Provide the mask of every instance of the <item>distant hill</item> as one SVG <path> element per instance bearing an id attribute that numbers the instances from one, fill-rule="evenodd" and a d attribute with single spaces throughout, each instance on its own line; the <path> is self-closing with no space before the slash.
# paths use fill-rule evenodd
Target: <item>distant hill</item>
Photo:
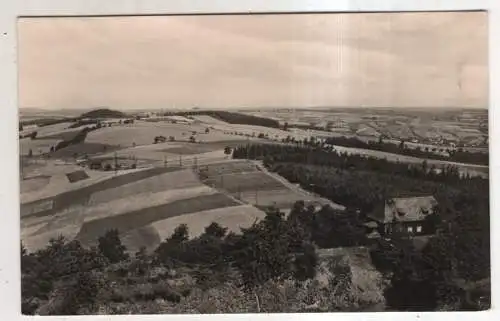
<path id="1" fill-rule="evenodd" d="M 124 113 L 119 111 L 108 109 L 97 109 L 82 114 L 79 118 L 126 118 L 127 114 Z"/>

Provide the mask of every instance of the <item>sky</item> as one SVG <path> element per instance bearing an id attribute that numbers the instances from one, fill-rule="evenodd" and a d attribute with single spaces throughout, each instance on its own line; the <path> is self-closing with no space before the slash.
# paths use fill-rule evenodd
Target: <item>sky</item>
<path id="1" fill-rule="evenodd" d="M 163 108 L 322 107 L 451 107 L 488 108 L 488 47 L 487 14 L 479 12 L 450 13 L 409 13 L 254 15 L 107 17 L 25 18 L 18 21 L 19 104 L 21 108 L 74 109 L 105 107 L 119 109 Z"/>

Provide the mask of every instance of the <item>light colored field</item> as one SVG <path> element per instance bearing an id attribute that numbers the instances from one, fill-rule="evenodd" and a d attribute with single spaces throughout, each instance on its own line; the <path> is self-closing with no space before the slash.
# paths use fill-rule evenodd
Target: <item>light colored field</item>
<path id="1" fill-rule="evenodd" d="M 205 115 L 194 115 L 193 118 L 194 119 L 207 124 L 212 125 L 216 124 L 223 125 L 229 124 L 225 122 L 217 119 L 213 117 Z"/>
<path id="2" fill-rule="evenodd" d="M 192 126 L 185 125 L 167 124 L 171 126 L 165 126 L 161 123 L 141 123 L 137 122 L 132 125 L 126 126 L 107 127 L 90 133 L 87 136 L 86 142 L 93 143 L 101 143 L 113 145 L 118 145 L 122 147 L 128 147 L 133 146 L 134 142 L 137 145 L 146 145 L 153 144 L 155 136 L 164 136 L 166 137 L 173 136 L 177 139 L 181 139 L 181 137 L 189 138 L 190 134 L 190 130 L 197 130 L 189 128 Z"/>
<path id="3" fill-rule="evenodd" d="M 70 140 L 78 134 L 82 129 L 86 127 L 91 127 L 89 126 L 81 126 L 83 127 L 75 128 L 71 128 L 55 131 L 42 135 L 37 135 L 37 139 L 53 139 Z"/>
<path id="4" fill-rule="evenodd" d="M 155 136 L 163 136 L 167 138 L 174 136 L 176 141 L 188 141 L 195 131 L 196 141 L 208 142 L 213 141 L 234 140 L 235 136 L 225 135 L 221 132 L 216 130 L 212 130 L 207 134 L 205 134 L 206 126 L 195 124 L 176 124 L 160 122 L 142 122 L 138 121 L 132 125 L 124 126 L 107 127 L 90 133 L 87 136 L 86 142 L 93 143 L 101 143 L 113 145 L 119 145 L 122 147 L 129 147 L 135 145 L 146 145 L 153 144 Z"/>
<path id="5" fill-rule="evenodd" d="M 21 193 L 25 193 L 34 191 L 42 189 L 50 182 L 50 176 L 38 176 L 40 177 L 36 177 L 29 179 L 25 180 L 21 180 L 20 185 L 20 187 Z"/>
<path id="6" fill-rule="evenodd" d="M 21 195 L 21 204 L 27 203 L 41 199 L 52 197 L 64 192 L 75 190 L 101 182 L 115 176 L 115 172 L 107 172 L 85 169 L 90 178 L 73 183 L 69 182 L 65 174 L 77 170 L 81 170 L 80 166 L 70 164 L 66 165 L 55 165 L 55 161 L 51 161 L 45 166 L 35 168 L 31 173 L 32 176 L 43 175 L 51 176 L 50 182 L 41 189 L 23 193 Z M 147 170 L 147 168 L 140 168 L 138 169 L 122 170 L 117 173 L 118 176 L 140 171 Z"/>
<path id="7" fill-rule="evenodd" d="M 29 217 L 31 218 L 21 220 L 21 237 L 22 239 L 30 236 L 33 235 L 42 228 L 47 225 L 47 224 L 51 219 L 52 218 L 44 217 Z"/>
<path id="8" fill-rule="evenodd" d="M 126 158 L 131 157 L 136 157 L 137 159 L 149 161 L 158 166 L 162 166 L 166 159 L 167 163 L 167 166 L 193 166 L 196 161 L 198 165 L 221 161 L 222 161 L 228 158 L 228 156 L 224 154 L 223 149 L 218 149 L 214 151 L 197 154 L 181 155 L 174 153 L 169 153 L 168 150 L 170 147 L 175 148 L 182 148 L 183 145 L 179 143 L 165 143 L 163 144 L 156 144 L 144 146 L 140 146 L 123 149 L 116 152 L 112 152 L 100 155 L 97 159 L 106 158 L 112 158 L 116 154 L 117 157 L 122 157 Z"/>
<path id="9" fill-rule="evenodd" d="M 20 154 L 25 156 L 29 154 L 31 148 L 33 155 L 38 155 L 50 152 L 50 147 L 54 147 L 62 140 L 58 139 L 37 139 L 33 140 L 29 138 L 19 139 L 19 150 Z"/>
<path id="10" fill-rule="evenodd" d="M 269 139 L 278 139 L 280 140 L 290 135 L 290 133 L 286 131 L 274 128 L 265 127 L 261 126 L 250 125 L 234 124 L 217 124 L 213 126 L 214 128 L 224 132 L 233 132 L 240 133 L 244 135 L 248 135 L 258 137 L 259 133 L 260 134 L 268 135 Z"/>
<path id="11" fill-rule="evenodd" d="M 26 125 L 26 129 L 21 132 L 23 135 L 31 133 L 35 131 L 37 132 L 37 137 L 48 136 L 46 135 L 51 135 L 58 132 L 63 131 L 73 124 L 72 122 L 66 122 L 62 123 L 56 124 L 40 127 L 35 126 L 33 127 L 29 127 L 29 129 Z"/>
<path id="12" fill-rule="evenodd" d="M 72 229 L 81 226 L 84 222 L 86 216 L 91 209 L 87 207 L 83 206 L 73 206 L 73 207 L 65 209 L 51 216 L 41 217 L 39 221 L 40 225 L 39 229 L 29 234 L 32 236 L 48 233 L 52 231 L 58 231 L 64 229 L 69 226 Z M 26 218 L 22 221 L 32 219 L 30 218 Z M 42 221 L 44 224 L 42 225 Z"/>
<path id="13" fill-rule="evenodd" d="M 121 199 L 116 199 L 106 203 L 103 203 L 92 206 L 86 208 L 85 220 L 86 222 L 105 218 L 118 215 L 129 212 L 135 211 L 149 207 L 153 207 L 172 202 L 199 196 L 212 195 L 217 193 L 215 190 L 207 186 L 200 186 L 170 190 L 156 193 L 149 193 L 148 191 Z"/>
<path id="14" fill-rule="evenodd" d="M 175 189 L 188 189 L 192 187 L 202 186 L 197 176 L 191 170 L 187 169 L 167 173 L 134 182 L 115 188 L 102 191 L 92 194 L 89 205 L 93 205 L 110 202 L 111 200 L 122 199 L 139 194 L 146 193 L 153 193 Z"/>
<path id="15" fill-rule="evenodd" d="M 157 230 L 160 237 L 163 240 L 169 237 L 174 231 L 177 226 L 181 224 L 188 224 L 189 236 L 194 237 L 201 235 L 204 231 L 205 228 L 213 222 L 216 222 L 222 226 L 227 227 L 229 231 L 239 233 L 241 227 L 250 227 L 257 219 L 261 219 L 265 217 L 265 213 L 262 211 L 250 205 L 241 205 L 193 213 L 166 219 L 153 223 L 152 226 Z"/>
<path id="16" fill-rule="evenodd" d="M 320 204 L 322 205 L 331 203 L 327 201 L 315 196 L 302 193 L 285 188 L 282 189 L 268 190 L 260 192 L 258 191 L 241 193 L 241 199 L 245 202 L 255 205 L 264 206 L 275 206 L 280 209 L 285 208 L 290 208 L 295 202 L 300 201 L 305 201 L 307 205 L 312 204 Z"/>
<path id="17" fill-rule="evenodd" d="M 28 206 L 27 207 L 23 212 L 23 216 L 37 213 L 52 209 L 54 204 L 53 200 L 44 200 L 42 201 L 33 203 Z"/>
<path id="18" fill-rule="evenodd" d="M 46 224 L 52 220 L 54 218 L 45 216 L 39 217 L 35 216 L 31 216 L 31 217 L 22 218 L 20 222 L 21 230 L 22 228 L 21 233 L 22 232 L 26 229 L 34 228 Z"/>
<path id="19" fill-rule="evenodd" d="M 61 235 L 70 240 L 74 238 L 78 233 L 80 229 L 80 225 L 68 225 L 63 228 L 57 230 L 53 230 L 44 233 L 32 235 L 21 237 L 23 243 L 28 250 L 28 251 L 32 252 L 46 247 L 52 238 L 56 238 Z"/>

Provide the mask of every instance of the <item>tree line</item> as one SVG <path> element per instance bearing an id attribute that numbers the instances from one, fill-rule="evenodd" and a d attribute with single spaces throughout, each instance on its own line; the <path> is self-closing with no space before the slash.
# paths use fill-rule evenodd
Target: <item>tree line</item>
<path id="1" fill-rule="evenodd" d="M 272 128 L 280 128 L 280 124 L 277 120 L 261 117 L 239 113 L 234 112 L 222 111 L 191 111 L 189 112 L 174 112 L 166 114 L 167 115 L 192 116 L 199 115 L 203 115 L 210 116 L 216 119 L 232 124 L 236 124 L 251 125 L 267 127 Z"/>
<path id="2" fill-rule="evenodd" d="M 471 177 L 467 174 L 461 175 L 457 166 L 451 165 L 445 165 L 440 168 L 434 165 L 429 165 L 427 161 L 424 161 L 420 164 L 409 164 L 397 162 L 391 162 L 385 159 L 368 156 L 338 152 L 331 147 L 308 146 L 298 145 L 258 144 L 247 144 L 235 148 L 233 152 L 233 158 L 241 158 L 258 159 L 263 160 L 265 164 L 278 163 L 291 163 L 315 165 L 331 167 L 342 169 L 375 171 L 383 173 L 413 177 L 415 178 L 450 183 L 461 183 L 465 181 L 478 182 L 476 181 L 484 182 L 488 180 L 478 177 Z"/>

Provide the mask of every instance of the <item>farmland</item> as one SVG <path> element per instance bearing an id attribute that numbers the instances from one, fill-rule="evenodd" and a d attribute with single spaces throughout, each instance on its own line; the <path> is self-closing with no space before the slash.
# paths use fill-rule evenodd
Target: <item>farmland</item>
<path id="1" fill-rule="evenodd" d="M 222 194 L 215 194 L 213 195 L 204 195 L 182 200 L 173 201 L 173 202 L 157 206 L 150 207 L 135 211 L 128 212 L 125 214 L 85 222 L 76 238 L 84 244 L 89 245 L 96 242 L 97 238 L 105 233 L 108 229 L 117 229 L 123 233 L 152 223 L 158 221 L 184 214 L 206 210 L 237 205 L 235 201 Z"/>
<path id="2" fill-rule="evenodd" d="M 155 136 L 163 136 L 168 137 L 173 136 L 176 141 L 188 141 L 191 136 L 195 136 L 196 141 L 203 142 L 233 140 L 238 136 L 234 135 L 226 135 L 218 131 L 206 134 L 207 125 L 195 124 L 185 125 L 187 124 L 179 124 L 159 122 L 137 122 L 131 125 L 127 125 L 116 127 L 107 127 L 91 133 L 87 137 L 86 142 L 93 143 L 100 143 L 125 147 L 129 147 L 134 145 L 149 145 L 153 143 Z"/>
<path id="3" fill-rule="evenodd" d="M 200 167 L 200 175 L 204 183 L 217 189 L 225 191 L 234 197 L 246 203 L 262 207 L 271 206 L 277 206 L 281 209 L 289 209 L 295 201 L 302 200 L 312 204 L 329 204 L 340 207 L 319 197 L 308 194 L 294 186 L 269 173 L 256 162 L 248 162 L 234 161 L 236 162 L 221 163 Z"/>
<path id="4" fill-rule="evenodd" d="M 199 235 L 212 220 L 228 226 L 231 231 L 238 232 L 239 228 L 248 226 L 263 215 L 262 208 L 276 206 L 286 212 L 299 200 L 316 207 L 326 204 L 339 209 L 343 207 L 287 181 L 275 173 L 268 172 L 261 162 L 233 160 L 225 153 L 225 149 L 255 143 L 283 144 L 282 140 L 292 137 L 296 140 L 342 136 L 353 131 L 339 123 L 335 129 L 327 130 L 292 127 L 287 130 L 256 125 L 228 123 L 207 115 L 191 115 L 188 122 L 180 118 L 161 120 L 138 120 L 132 123 L 105 126 L 89 132 L 84 142 L 71 145 L 51 153 L 50 148 L 62 140 L 71 138 L 81 127 L 71 129 L 72 122 L 62 123 L 39 127 L 37 139 L 20 138 L 20 154 L 26 156 L 22 158 L 21 203 L 21 218 L 22 234 L 27 246 L 34 247 L 59 234 L 78 239 L 85 245 L 95 244 L 96 238 L 110 228 L 118 228 L 122 233 L 129 249 L 138 249 L 141 245 L 150 248 L 172 233 L 176 225 L 186 223 L 192 235 Z M 420 163 L 423 159 L 371 150 L 334 146 L 337 152 L 383 158 L 393 162 Z M 381 132 L 376 120 L 370 120 L 370 127 L 356 125 L 354 132 L 368 140 L 372 134 Z M 488 177 L 488 166 L 459 164 L 461 170 L 473 175 Z M 129 167 L 113 170 L 92 169 L 84 163 L 77 164 L 77 159 L 86 159 L 103 163 L 113 169 L 116 163 Z M 464 138 L 479 134 L 476 129 L 459 130 L 451 125 L 445 128 L 449 131 L 459 131 Z M 360 115 L 345 113 L 344 122 L 356 122 Z M 427 164 L 440 166 L 449 162 L 429 159 Z M 154 142 L 157 136 L 166 137 L 166 142 Z M 303 121 L 319 116 L 313 111 Z M 27 157 L 30 149 L 33 153 L 32 157 Z M 405 133 L 419 131 L 413 128 Z M 281 118 L 280 113 L 272 119 Z"/>
<path id="5" fill-rule="evenodd" d="M 288 123 L 290 127 L 314 128 L 323 130 L 328 133 L 355 136 L 360 136 L 366 138 L 376 139 L 381 135 L 396 141 L 403 139 L 413 142 L 415 146 L 427 145 L 439 147 L 449 141 L 467 148 L 488 150 L 486 140 L 488 135 L 487 116 L 487 111 L 480 110 L 438 109 L 407 109 L 403 110 L 384 108 L 366 110 L 361 108 L 339 109 L 319 108 L 317 109 L 295 109 L 291 110 L 283 109 L 249 110 L 241 111 L 247 114 L 279 120 L 281 124 Z"/>

